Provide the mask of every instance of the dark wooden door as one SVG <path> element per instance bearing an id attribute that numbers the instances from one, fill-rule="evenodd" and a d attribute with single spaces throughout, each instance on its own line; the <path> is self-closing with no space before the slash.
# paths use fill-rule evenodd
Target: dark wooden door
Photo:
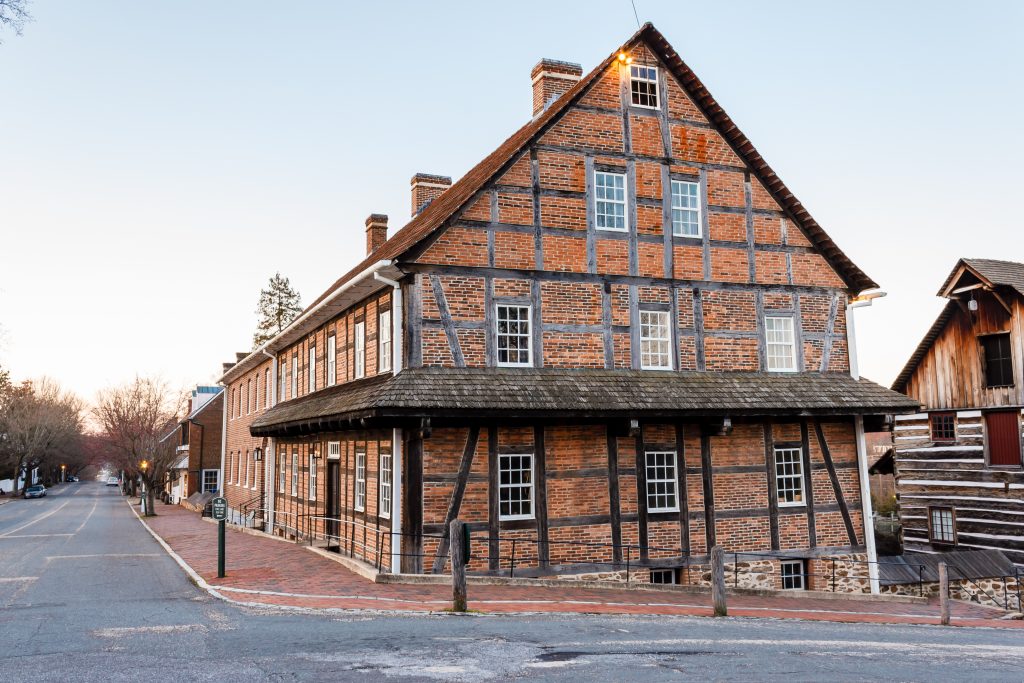
<path id="1" fill-rule="evenodd" d="M 329 537 L 334 537 L 329 540 L 329 545 L 336 545 L 339 532 L 339 524 L 338 519 L 340 512 L 340 469 L 338 460 L 327 460 L 326 510 L 326 515 L 328 519 L 326 525 L 326 531 Z"/>
<path id="2" fill-rule="evenodd" d="M 1020 411 L 1000 411 L 985 413 L 989 454 L 989 464 L 995 466 L 1021 466 L 1021 447 L 1019 427 Z"/>

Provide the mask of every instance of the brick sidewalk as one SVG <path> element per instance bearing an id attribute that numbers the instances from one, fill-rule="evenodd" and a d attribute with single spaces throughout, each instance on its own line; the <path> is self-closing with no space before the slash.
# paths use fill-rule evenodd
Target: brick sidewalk
<path id="1" fill-rule="evenodd" d="M 229 527 L 226 541 L 227 577 L 216 579 L 216 527 L 181 507 L 160 504 L 156 516 L 145 521 L 199 576 L 224 597 L 247 604 L 306 608 L 361 609 L 400 611 L 439 611 L 450 607 L 450 587 L 441 585 L 375 584 L 332 561 L 289 542 L 243 533 Z M 711 595 L 700 593 L 577 588 L 570 585 L 555 587 L 469 585 L 469 608 L 480 612 L 499 613 L 548 612 L 569 613 L 646 614 L 711 616 Z M 912 604 L 895 602 L 729 595 L 729 616 L 789 618 L 850 622 L 938 624 L 938 602 Z M 960 626 L 1024 627 L 1024 621 L 998 620 L 999 610 L 954 601 L 953 623 Z"/>

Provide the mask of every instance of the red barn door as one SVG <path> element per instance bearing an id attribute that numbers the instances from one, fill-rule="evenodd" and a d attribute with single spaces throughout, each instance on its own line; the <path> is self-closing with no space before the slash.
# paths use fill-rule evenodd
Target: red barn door
<path id="1" fill-rule="evenodd" d="M 989 459 L 990 465 L 1021 466 L 1021 444 L 1019 430 L 1019 411 L 1001 411 L 985 413 L 989 451 Z"/>

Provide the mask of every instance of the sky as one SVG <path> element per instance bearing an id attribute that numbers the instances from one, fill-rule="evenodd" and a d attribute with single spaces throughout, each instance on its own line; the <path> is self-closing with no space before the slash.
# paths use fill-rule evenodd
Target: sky
<path id="1" fill-rule="evenodd" d="M 393 231 L 409 220 L 409 178 L 418 171 L 459 177 L 531 117 L 530 69 L 542 56 L 577 62 L 587 71 L 637 30 L 630 0 L 574 2 L 271 2 L 195 0 L 121 2 L 34 0 L 23 37 L 0 33 L 0 312 L 0 363 L 18 379 L 49 375 L 88 400 L 102 387 L 154 373 L 181 387 L 216 381 L 222 364 L 250 346 L 259 291 L 276 271 L 288 276 L 307 304 L 364 256 L 366 215 L 386 212 Z M 943 305 L 935 293 L 960 256 L 1024 260 L 1021 214 L 1014 198 L 1021 194 L 1024 41 L 1019 38 L 1024 2 L 700 2 L 635 0 L 641 21 L 653 21 L 836 243 L 889 294 L 856 314 L 862 375 L 889 385 Z"/>

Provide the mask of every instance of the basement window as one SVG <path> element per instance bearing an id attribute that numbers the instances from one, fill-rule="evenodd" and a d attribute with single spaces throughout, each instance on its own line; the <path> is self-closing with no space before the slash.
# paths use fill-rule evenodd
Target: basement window
<path id="1" fill-rule="evenodd" d="M 650 572 L 650 584 L 673 585 L 677 584 L 676 575 L 676 570 L 672 569 L 652 569 Z"/>
<path id="2" fill-rule="evenodd" d="M 933 413 L 929 415 L 931 440 L 934 442 L 952 442 L 956 440 L 956 418 L 955 413 L 948 412 L 946 413 Z"/>
<path id="3" fill-rule="evenodd" d="M 658 72 L 657 67 L 641 65 L 630 65 L 630 80 L 631 102 L 634 106 L 649 108 L 658 108 Z"/>
<path id="4" fill-rule="evenodd" d="M 787 560 L 780 563 L 780 572 L 782 587 L 783 590 L 807 590 L 807 585 L 806 578 L 807 574 L 806 567 L 806 562 L 803 560 Z"/>
<path id="5" fill-rule="evenodd" d="M 985 369 L 986 388 L 1014 386 L 1010 338 L 1009 333 L 1000 333 L 978 337 L 983 348 Z"/>
<path id="6" fill-rule="evenodd" d="M 952 507 L 928 507 L 929 520 L 928 525 L 929 539 L 933 544 L 956 545 L 955 515 Z"/>

